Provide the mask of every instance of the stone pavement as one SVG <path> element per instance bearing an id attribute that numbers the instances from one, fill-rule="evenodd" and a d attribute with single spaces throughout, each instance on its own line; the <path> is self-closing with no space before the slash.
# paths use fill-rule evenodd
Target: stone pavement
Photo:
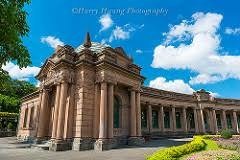
<path id="1" fill-rule="evenodd" d="M 179 145 L 191 140 L 191 138 L 175 139 L 166 139 L 150 141 L 146 143 L 143 147 L 131 147 L 116 149 L 108 150 L 110 151 L 98 152 L 93 150 L 87 151 L 69 151 L 57 152 L 47 151 L 40 149 L 34 148 L 30 148 L 29 144 L 16 144 L 16 137 L 8 137 L 6 138 L 0 138 L 0 160 L 123 160 L 127 159 L 136 160 L 144 160 L 145 154 L 150 154 L 160 148 L 163 148 L 175 145 Z"/>

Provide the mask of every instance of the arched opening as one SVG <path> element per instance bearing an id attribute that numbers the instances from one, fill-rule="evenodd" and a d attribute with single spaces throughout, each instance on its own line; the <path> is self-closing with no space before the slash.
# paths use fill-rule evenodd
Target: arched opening
<path id="1" fill-rule="evenodd" d="M 114 97 L 114 120 L 113 125 L 114 123 L 114 128 L 120 128 L 120 114 L 121 102 L 119 97 L 115 96 Z"/>

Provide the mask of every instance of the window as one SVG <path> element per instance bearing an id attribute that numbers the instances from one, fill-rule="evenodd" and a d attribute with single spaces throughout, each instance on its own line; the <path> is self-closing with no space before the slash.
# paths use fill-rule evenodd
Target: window
<path id="1" fill-rule="evenodd" d="M 33 124 L 33 120 L 34 116 L 33 118 L 34 114 L 34 107 L 30 108 L 31 113 L 30 111 L 30 127 L 31 129 L 34 125 Z"/>
<path id="2" fill-rule="evenodd" d="M 218 129 L 222 129 L 221 118 L 220 114 L 216 114 L 217 124 Z"/>
<path id="3" fill-rule="evenodd" d="M 209 127 L 208 120 L 208 116 L 205 112 L 203 113 L 204 119 L 205 130 L 207 130 L 207 132 L 210 128 Z"/>
<path id="4" fill-rule="evenodd" d="M 170 128 L 170 116 L 168 111 L 166 112 L 164 112 L 164 127 L 166 128 Z"/>
<path id="5" fill-rule="evenodd" d="M 25 111 L 24 119 L 23 128 L 26 128 L 27 121 L 28 113 L 28 108 L 26 108 Z"/>
<path id="6" fill-rule="evenodd" d="M 181 127 L 181 116 L 180 112 L 176 112 L 176 128 L 180 129 Z"/>
<path id="7" fill-rule="evenodd" d="M 146 109 L 145 109 L 141 111 L 141 127 L 143 128 L 147 128 L 147 113 Z"/>
<path id="8" fill-rule="evenodd" d="M 154 110 L 152 110 L 152 127 L 154 128 L 158 128 L 158 111 Z"/>
<path id="9" fill-rule="evenodd" d="M 114 128 L 120 128 L 120 102 L 118 98 L 119 97 L 114 96 Z"/>
<path id="10" fill-rule="evenodd" d="M 194 129 L 195 127 L 194 117 L 194 113 L 189 113 L 189 119 L 190 125 L 190 129 Z"/>
<path id="11" fill-rule="evenodd" d="M 230 114 L 228 114 L 226 115 L 227 123 L 227 128 L 229 129 L 233 128 L 232 127 L 231 117 Z"/>

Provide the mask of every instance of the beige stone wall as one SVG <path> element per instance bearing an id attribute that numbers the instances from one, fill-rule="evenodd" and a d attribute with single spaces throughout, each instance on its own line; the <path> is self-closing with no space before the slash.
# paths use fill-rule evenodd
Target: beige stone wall
<path id="1" fill-rule="evenodd" d="M 17 136 L 26 137 L 34 137 L 36 136 L 37 126 L 37 122 L 39 111 L 39 100 L 38 95 L 23 101 L 22 105 L 21 105 L 19 121 L 18 127 L 18 131 Z M 27 118 L 25 121 L 26 121 L 26 125 L 24 128 L 24 125 L 25 112 L 28 107 L 28 115 L 26 116 Z"/>
<path id="2" fill-rule="evenodd" d="M 93 131 L 93 125 L 94 105 L 94 91 L 95 85 L 94 87 L 95 77 L 95 70 L 90 67 L 81 67 L 76 71 L 76 75 L 75 102 L 74 116 L 73 131 L 73 137 L 92 137 Z"/>

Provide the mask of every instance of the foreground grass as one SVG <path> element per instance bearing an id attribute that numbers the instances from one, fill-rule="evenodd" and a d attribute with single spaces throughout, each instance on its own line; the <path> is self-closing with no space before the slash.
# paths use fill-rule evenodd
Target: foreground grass
<path id="1" fill-rule="evenodd" d="M 220 149 L 215 141 L 208 139 L 203 139 L 203 141 L 204 141 L 206 145 L 204 149 L 202 150 L 204 151 L 189 153 L 191 154 L 187 154 L 179 158 L 180 160 L 184 160 L 189 159 L 187 158 L 194 159 L 189 157 L 193 157 L 193 155 L 200 153 L 204 153 L 203 154 L 207 151 L 211 151 L 218 150 Z M 196 156 L 199 157 L 201 156 Z M 202 154 L 198 154 L 200 155 Z"/>
<path id="2" fill-rule="evenodd" d="M 163 149 L 161 149 L 157 151 L 151 155 L 146 157 L 147 160 L 176 160 L 185 155 L 188 154 L 195 152 L 200 151 L 205 149 L 207 145 L 204 141 L 203 137 L 201 136 L 194 136 L 193 140 L 190 142 L 183 145 L 171 147 Z M 215 144 L 211 144 L 210 147 L 216 147 Z"/>
<path id="3" fill-rule="evenodd" d="M 227 160 L 229 159 L 240 160 L 240 159 L 237 152 L 235 151 L 231 151 L 224 149 L 220 149 L 216 141 L 209 139 L 205 136 L 194 136 L 194 140 L 190 142 L 180 146 L 165 148 L 166 149 L 161 149 L 157 151 L 151 155 L 146 157 L 147 160 L 214 160 L 212 159 L 221 160 Z"/>

